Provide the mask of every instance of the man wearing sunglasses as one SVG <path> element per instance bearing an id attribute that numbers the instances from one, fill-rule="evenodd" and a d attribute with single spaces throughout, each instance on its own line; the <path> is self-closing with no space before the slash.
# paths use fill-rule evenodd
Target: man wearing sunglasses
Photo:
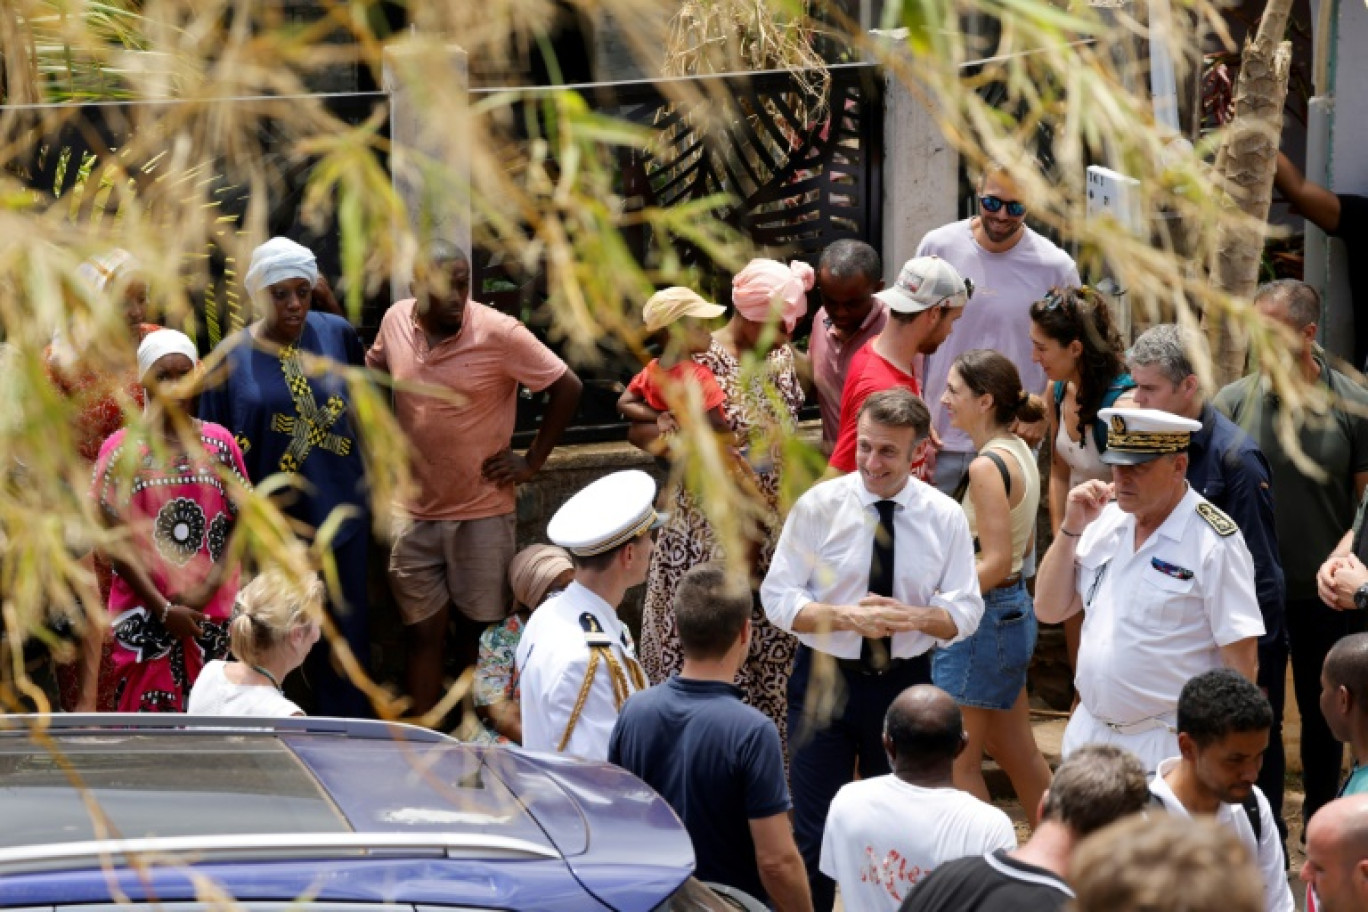
<path id="1" fill-rule="evenodd" d="M 977 184 L 978 215 L 937 228 L 924 237 L 915 255 L 937 255 L 951 264 L 975 287 L 974 307 L 968 308 L 947 341 L 926 359 L 924 381 L 926 403 L 931 404 L 934 428 L 944 444 L 936 459 L 934 482 L 946 494 L 955 490 L 976 453 L 967 434 L 951 427 L 949 417 L 939 403 L 951 365 L 962 352 L 978 348 L 994 349 L 1007 357 L 1017 366 L 1027 392 L 1043 393 L 1048 382 L 1041 368 L 1032 361 L 1029 333 L 1031 303 L 1043 297 L 1052 287 L 1073 287 L 1081 284 L 1076 267 L 1069 255 L 1024 223 L 1029 201 L 1003 165 L 989 165 Z M 1032 447 L 1045 435 L 1045 421 L 1015 429 Z"/>

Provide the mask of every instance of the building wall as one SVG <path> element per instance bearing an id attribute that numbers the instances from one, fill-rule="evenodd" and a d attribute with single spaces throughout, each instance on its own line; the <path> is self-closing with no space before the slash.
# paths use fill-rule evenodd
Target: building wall
<path id="1" fill-rule="evenodd" d="M 1340 0 L 1331 63 L 1335 99 L 1331 134 L 1330 167 L 1329 172 L 1331 189 L 1341 192 L 1368 194 L 1368 59 L 1364 55 L 1364 49 L 1368 47 L 1368 5 L 1358 0 Z"/>

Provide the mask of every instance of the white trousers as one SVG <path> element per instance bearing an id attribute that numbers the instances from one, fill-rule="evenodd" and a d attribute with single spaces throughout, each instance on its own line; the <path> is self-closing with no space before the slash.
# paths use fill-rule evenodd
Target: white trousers
<path id="1" fill-rule="evenodd" d="M 1121 734 L 1095 718 L 1081 702 L 1070 719 L 1065 731 L 1061 751 L 1064 758 L 1086 744 L 1100 743 L 1117 745 L 1134 753 L 1141 761 L 1148 773 L 1154 773 L 1159 763 L 1166 759 L 1180 755 L 1176 734 L 1164 728 L 1156 728 L 1136 734 Z"/>

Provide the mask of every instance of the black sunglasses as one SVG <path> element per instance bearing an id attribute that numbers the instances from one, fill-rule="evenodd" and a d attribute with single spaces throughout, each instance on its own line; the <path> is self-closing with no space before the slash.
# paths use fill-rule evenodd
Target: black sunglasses
<path id="1" fill-rule="evenodd" d="M 1065 307 L 1076 312 L 1081 311 L 1087 300 L 1086 296 L 1092 291 L 1088 285 L 1081 285 L 1076 288 L 1070 289 L 1053 289 L 1042 299 L 1044 311 L 1053 311 Z"/>
<path id="2" fill-rule="evenodd" d="M 987 211 L 991 213 L 997 213 L 1005 206 L 1010 217 L 1017 218 L 1024 216 L 1026 209 L 1025 204 L 1019 201 L 1006 201 L 996 196 L 988 195 L 979 198 L 980 205 Z"/>

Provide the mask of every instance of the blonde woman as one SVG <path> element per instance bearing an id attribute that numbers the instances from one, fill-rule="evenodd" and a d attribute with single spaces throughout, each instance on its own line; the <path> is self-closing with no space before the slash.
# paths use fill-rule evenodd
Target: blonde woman
<path id="1" fill-rule="evenodd" d="M 288 674 L 300 666 L 319 637 L 324 594 L 323 582 L 316 577 L 303 587 L 281 571 L 270 568 L 242 589 L 235 603 L 230 628 L 230 650 L 236 662 L 228 663 L 217 659 L 206 664 L 191 693 L 187 710 L 190 714 L 276 717 L 304 715 L 300 707 L 283 695 L 282 683 Z"/>

